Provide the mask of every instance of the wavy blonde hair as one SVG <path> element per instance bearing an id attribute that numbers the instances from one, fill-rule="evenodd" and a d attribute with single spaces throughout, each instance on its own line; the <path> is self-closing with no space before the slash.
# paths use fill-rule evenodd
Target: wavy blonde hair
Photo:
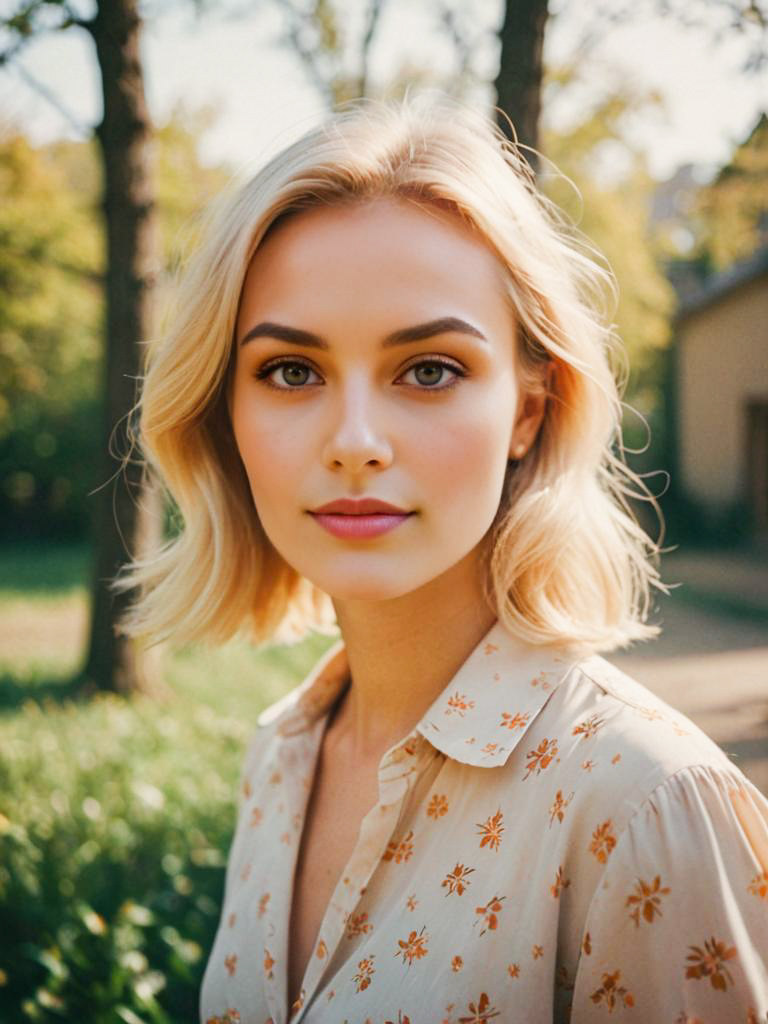
<path id="1" fill-rule="evenodd" d="M 653 563 L 661 551 L 638 524 L 626 499 L 636 496 L 660 508 L 640 478 L 624 463 L 621 430 L 623 380 L 618 377 L 624 352 L 607 322 L 605 299 L 614 281 L 596 253 L 537 190 L 521 152 L 490 119 L 442 95 L 420 93 L 398 101 L 357 100 L 346 104 L 273 158 L 247 182 L 212 206 L 202 243 L 181 273 L 169 329 L 150 346 L 140 399 L 138 440 L 150 475 L 157 478 L 180 512 L 182 529 L 158 549 L 125 565 L 111 585 L 118 590 L 139 589 L 120 623 L 120 632 L 149 642 L 223 641 L 245 630 L 256 643 L 297 640 L 310 629 L 333 633 L 337 626 L 330 598 L 286 563 L 270 543 L 258 518 L 228 416 L 227 397 L 235 357 L 234 332 L 242 285 L 251 258 L 277 219 L 308 208 L 391 196 L 450 209 L 482 237 L 503 265 L 509 302 L 518 323 L 518 362 L 522 388 L 547 391 L 546 411 L 536 442 L 521 461 L 510 461 L 500 504 L 489 535 L 487 597 L 503 626 L 534 644 L 561 643 L 591 654 L 657 636 L 660 627 L 647 623 L 652 585 L 668 592 Z"/>

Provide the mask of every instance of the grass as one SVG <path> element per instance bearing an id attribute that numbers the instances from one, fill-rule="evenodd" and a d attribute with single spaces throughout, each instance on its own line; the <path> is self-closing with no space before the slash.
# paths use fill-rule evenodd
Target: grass
<path id="1" fill-rule="evenodd" d="M 189 649 L 165 655 L 164 670 L 171 696 L 159 704 L 144 696 L 129 699 L 103 694 L 86 703 L 68 700 L 66 685 L 81 663 L 86 630 L 89 553 L 84 547 L 39 546 L 0 550 L 0 1018 L 4 1023 L 81 1021 L 91 1024 L 184 1024 L 197 1019 L 199 986 L 218 922 L 227 853 L 235 823 L 235 797 L 245 747 L 255 731 L 258 712 L 297 683 L 332 640 L 315 634 L 296 646 L 256 651 L 242 641 L 217 649 Z"/>

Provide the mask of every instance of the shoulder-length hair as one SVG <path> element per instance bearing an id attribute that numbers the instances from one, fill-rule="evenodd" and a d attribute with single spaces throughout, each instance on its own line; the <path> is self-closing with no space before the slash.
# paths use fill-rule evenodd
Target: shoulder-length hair
<path id="1" fill-rule="evenodd" d="M 269 542 L 257 515 L 228 414 L 228 392 L 235 357 L 234 332 L 243 281 L 252 256 L 277 220 L 307 208 L 392 197 L 449 208 L 484 239 L 504 268 L 509 304 L 518 324 L 517 356 L 522 388 L 547 392 L 546 412 L 535 443 L 522 460 L 510 460 L 489 546 L 487 598 L 503 626 L 533 644 L 567 644 L 589 655 L 658 635 L 660 627 L 647 623 L 652 585 L 668 593 L 654 564 L 661 550 L 637 523 L 626 497 L 656 502 L 640 478 L 624 463 L 621 431 L 623 381 L 617 378 L 624 352 L 606 318 L 604 298 L 615 293 L 612 277 L 597 254 L 538 191 L 521 152 L 489 118 L 442 95 L 422 93 L 397 101 L 358 100 L 344 105 L 269 161 L 250 180 L 212 207 L 203 241 L 181 273 L 171 326 L 150 348 L 139 402 L 139 440 L 150 476 L 156 477 L 180 513 L 182 529 L 155 551 L 128 562 L 111 585 L 117 590 L 138 589 L 118 628 L 150 644 L 169 639 L 178 644 L 202 640 L 220 642 L 246 631 L 256 643 L 297 640 L 309 630 L 336 631 L 331 598 L 287 564 Z"/>

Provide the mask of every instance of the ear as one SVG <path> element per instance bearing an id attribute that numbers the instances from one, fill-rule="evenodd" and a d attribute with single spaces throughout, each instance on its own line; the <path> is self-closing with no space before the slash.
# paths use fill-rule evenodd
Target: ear
<path id="1" fill-rule="evenodd" d="M 554 364 L 550 363 L 547 369 L 546 376 L 541 388 L 533 392 L 523 392 L 520 397 L 520 404 L 511 439 L 509 453 L 509 458 L 518 461 L 523 458 L 534 444 L 546 412 L 547 403 L 550 393 L 550 384 L 554 370 Z"/>

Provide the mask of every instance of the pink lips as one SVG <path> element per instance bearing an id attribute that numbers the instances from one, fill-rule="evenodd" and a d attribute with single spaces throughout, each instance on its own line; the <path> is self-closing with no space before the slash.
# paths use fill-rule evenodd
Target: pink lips
<path id="1" fill-rule="evenodd" d="M 311 512 L 314 519 L 333 535 L 343 538 L 354 539 L 374 537 L 389 531 L 401 524 L 412 514 L 386 502 L 371 498 L 363 499 L 341 499 L 319 507 Z"/>

